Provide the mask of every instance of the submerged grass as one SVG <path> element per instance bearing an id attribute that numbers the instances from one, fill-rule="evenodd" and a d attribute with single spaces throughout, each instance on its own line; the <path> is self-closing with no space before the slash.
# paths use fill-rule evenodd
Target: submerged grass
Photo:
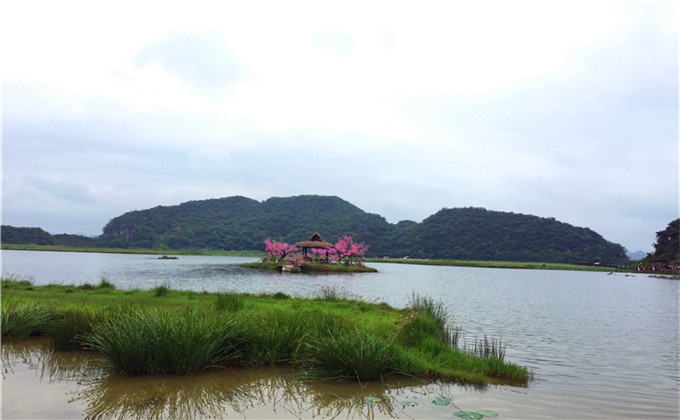
<path id="1" fill-rule="evenodd" d="M 525 384 L 529 376 L 528 369 L 503 361 L 505 344 L 486 338 L 470 348 L 459 348 L 460 329 L 451 326 L 452 317 L 441 303 L 413 294 L 408 308 L 396 309 L 384 303 L 371 303 L 358 300 L 335 288 L 324 288 L 313 298 L 292 297 L 284 293 L 256 295 L 244 293 L 214 293 L 171 290 L 165 285 L 149 290 L 120 290 L 113 288 L 83 288 L 66 285 L 35 286 L 25 282 L 2 280 L 2 334 L 20 337 L 39 333 L 50 337 L 55 349 L 87 349 L 101 352 L 119 372 L 130 374 L 189 373 L 211 368 L 235 365 L 291 364 L 309 377 L 322 378 L 352 378 L 364 381 L 396 374 L 444 378 L 479 383 L 490 381 Z"/>

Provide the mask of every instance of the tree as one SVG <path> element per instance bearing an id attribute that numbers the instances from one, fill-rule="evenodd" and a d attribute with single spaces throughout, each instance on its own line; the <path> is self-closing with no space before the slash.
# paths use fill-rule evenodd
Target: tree
<path id="1" fill-rule="evenodd" d="M 670 222 L 665 229 L 656 233 L 656 243 L 654 244 L 655 250 L 653 257 L 667 259 L 677 263 L 680 259 L 680 217 Z"/>
<path id="2" fill-rule="evenodd" d="M 268 238 L 265 241 L 266 248 L 265 249 L 265 255 L 264 259 L 269 260 L 273 260 L 280 261 L 286 257 L 291 252 L 295 251 L 295 246 L 282 242 L 273 241 Z"/>
<path id="3" fill-rule="evenodd" d="M 340 261 L 345 258 L 348 258 L 348 265 L 351 265 L 354 258 L 360 264 L 363 260 L 364 255 L 368 251 L 369 247 L 362 242 L 356 244 L 351 236 L 342 236 L 335 245 L 335 248 L 337 256 L 337 260 Z"/>

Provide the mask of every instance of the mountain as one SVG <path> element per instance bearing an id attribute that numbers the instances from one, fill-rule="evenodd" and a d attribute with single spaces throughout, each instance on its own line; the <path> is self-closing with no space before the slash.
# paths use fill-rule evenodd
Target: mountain
<path id="1" fill-rule="evenodd" d="M 16 227 L 9 225 L 2 225 L 0 237 L 3 243 L 14 244 L 56 245 L 61 246 L 96 247 L 98 243 L 97 239 L 81 235 L 65 234 L 59 234 L 53 235 L 40 228 L 34 227 Z"/>
<path id="2" fill-rule="evenodd" d="M 643 251 L 639 250 L 641 251 L 630 252 L 627 252 L 627 256 L 632 260 L 640 260 L 646 257 L 647 255 L 647 253 Z"/>
<path id="3" fill-rule="evenodd" d="M 597 262 L 608 265 L 626 263 L 625 249 L 620 245 L 609 242 L 590 229 L 577 227 L 548 218 L 475 208 L 443 209 L 419 223 L 407 220 L 392 225 L 381 216 L 365 212 L 352 204 L 337 197 L 329 196 L 304 195 L 284 198 L 275 197 L 262 202 L 240 196 L 188 202 L 173 206 L 161 206 L 146 210 L 131 211 L 113 219 L 105 226 L 98 244 L 109 247 L 166 248 L 174 249 L 191 248 L 205 248 L 235 250 L 260 250 L 266 238 L 292 243 L 306 240 L 313 232 L 319 232 L 327 241 L 334 242 L 341 236 L 347 234 L 370 245 L 369 254 L 375 256 L 406 256 L 428 258 L 562 262 L 591 264 Z"/>

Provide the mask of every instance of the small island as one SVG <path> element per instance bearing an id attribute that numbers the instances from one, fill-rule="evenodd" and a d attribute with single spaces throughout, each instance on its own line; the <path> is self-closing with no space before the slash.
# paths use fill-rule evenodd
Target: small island
<path id="1" fill-rule="evenodd" d="M 319 233 L 315 232 L 308 240 L 291 245 L 284 242 L 272 241 L 269 237 L 265 241 L 265 254 L 259 262 L 241 264 L 241 267 L 277 271 L 289 273 L 357 272 L 378 272 L 375 268 L 365 266 L 365 253 L 370 247 L 363 243 L 355 243 L 351 236 L 342 236 L 335 245 L 324 240 Z"/>

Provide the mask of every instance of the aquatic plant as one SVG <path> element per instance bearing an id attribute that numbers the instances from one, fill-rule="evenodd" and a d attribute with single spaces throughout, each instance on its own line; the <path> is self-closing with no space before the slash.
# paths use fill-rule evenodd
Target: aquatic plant
<path id="1" fill-rule="evenodd" d="M 106 277 L 102 277 L 101 276 L 99 284 L 95 287 L 98 289 L 114 289 L 116 288 L 114 284 L 109 281 Z"/>
<path id="2" fill-rule="evenodd" d="M 55 311 L 42 305 L 30 302 L 24 302 L 18 299 L 9 299 L 2 304 L 0 326 L 3 335 L 24 339 L 33 334 L 36 334 L 44 330 L 48 324 L 58 316 Z"/>
<path id="3" fill-rule="evenodd" d="M 163 285 L 158 286 L 153 289 L 156 297 L 163 297 L 168 295 L 170 291 L 169 287 L 167 283 L 161 284 Z"/>
<path id="4" fill-rule="evenodd" d="M 105 320 L 94 327 L 91 334 L 84 338 L 86 348 L 98 351 L 105 355 L 117 370 L 126 374 L 150 374 L 169 373 L 184 374 L 219 365 L 233 359 L 236 347 L 234 343 L 239 329 L 233 320 L 213 317 L 188 308 L 174 313 L 158 311 L 144 311 L 138 310 Z"/>
<path id="5" fill-rule="evenodd" d="M 484 337 L 475 339 L 472 345 L 464 345 L 463 351 L 473 356 L 485 359 L 493 358 L 501 360 L 504 360 L 507 345 L 503 343 L 501 338 L 489 337 L 486 334 Z"/>
<path id="6" fill-rule="evenodd" d="M 310 337 L 296 363 L 304 369 L 310 376 L 331 379 L 348 378 L 362 381 L 380 379 L 387 375 L 398 371 L 401 363 L 397 356 L 398 353 L 393 342 L 373 336 L 370 332 L 346 328 L 339 328 L 328 331 L 324 334 L 316 334 Z"/>
<path id="7" fill-rule="evenodd" d="M 54 320 L 47 325 L 45 329 L 46 335 L 50 337 L 51 345 L 54 350 L 78 350 L 84 348 L 84 339 L 92 330 L 92 326 L 104 318 L 104 313 L 100 312 L 96 313 L 86 310 L 84 311 L 67 311 L 60 317 Z"/>
<path id="8" fill-rule="evenodd" d="M 447 309 L 441 301 L 436 303 L 435 303 L 433 298 L 419 295 L 415 292 L 412 292 L 408 305 L 413 311 L 424 312 L 432 316 L 439 327 L 443 330 L 450 321 L 450 315 Z"/>

